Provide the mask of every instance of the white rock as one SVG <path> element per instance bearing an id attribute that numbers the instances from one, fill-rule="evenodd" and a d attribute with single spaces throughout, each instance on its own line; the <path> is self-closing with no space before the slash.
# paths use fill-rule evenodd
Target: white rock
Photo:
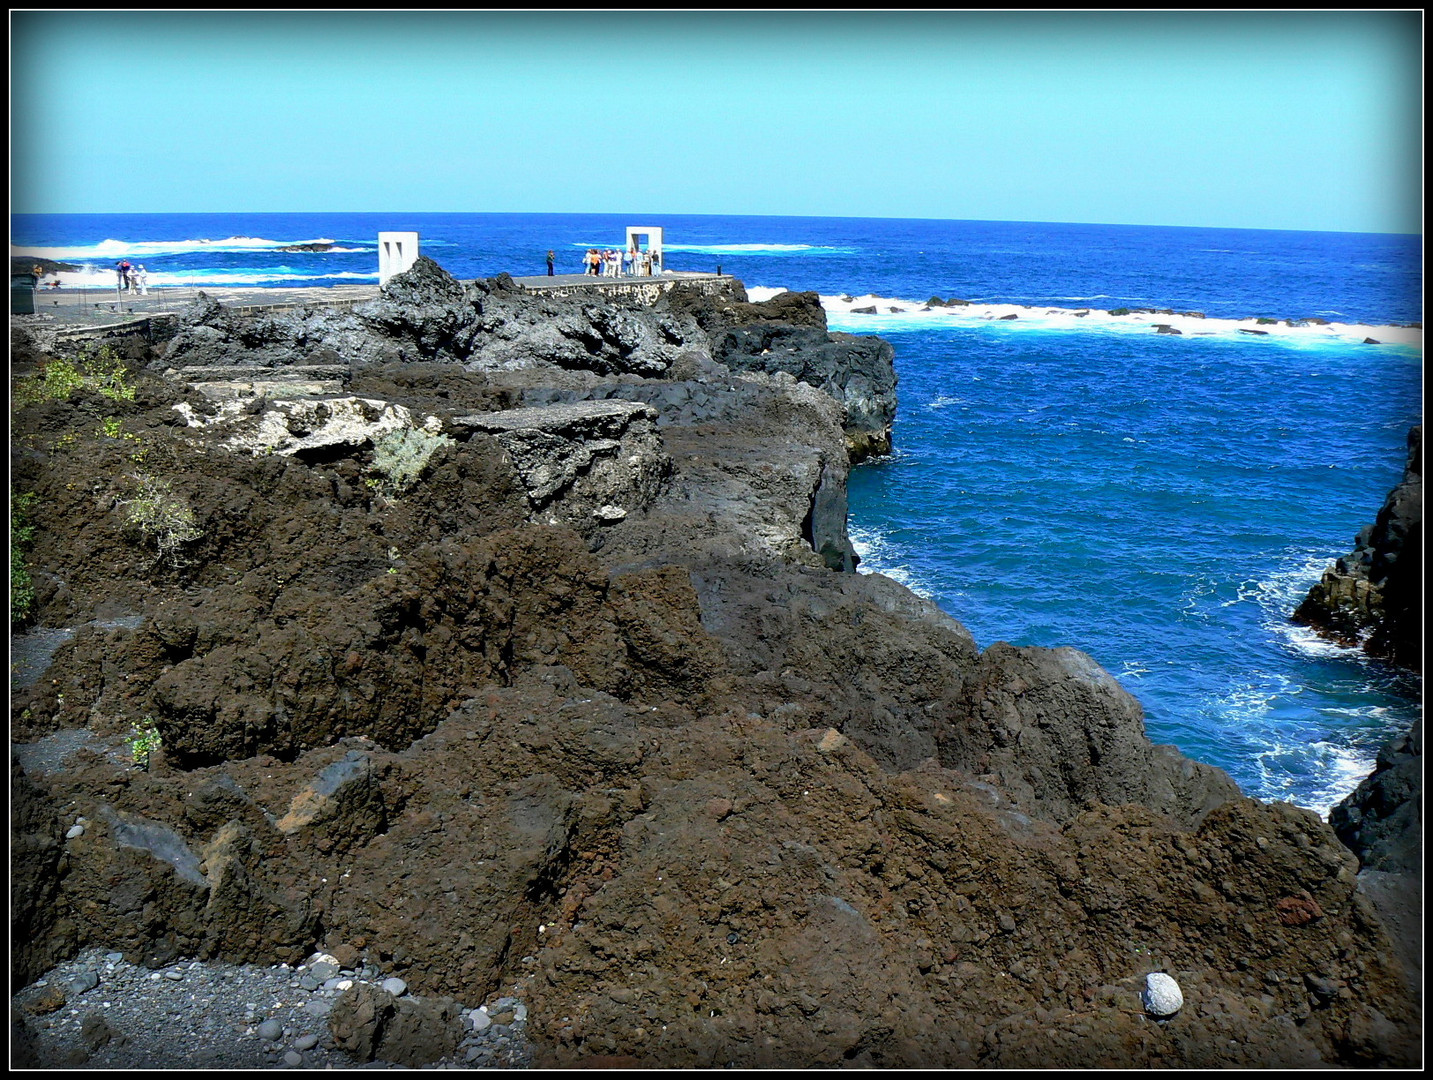
<path id="1" fill-rule="evenodd" d="M 1174 1015 L 1183 1007 L 1183 997 L 1180 987 L 1174 979 L 1167 974 L 1155 972 L 1146 976 L 1146 988 L 1142 995 L 1142 1001 L 1148 1013 L 1156 1017 L 1166 1017 Z"/>

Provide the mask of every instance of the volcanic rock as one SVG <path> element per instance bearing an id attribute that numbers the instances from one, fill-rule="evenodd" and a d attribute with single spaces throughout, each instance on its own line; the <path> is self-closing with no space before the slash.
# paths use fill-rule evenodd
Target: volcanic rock
<path id="1" fill-rule="evenodd" d="M 423 264 L 367 309 L 256 318 L 200 304 L 135 377 L 136 401 L 105 405 L 143 440 L 143 467 L 165 477 L 201 532 L 185 564 L 155 564 L 124 530 L 137 447 L 97 435 L 90 401 L 56 401 L 16 412 L 11 483 L 38 496 L 30 550 L 44 669 L 13 687 L 12 967 L 18 982 L 94 944 L 163 968 L 179 957 L 295 964 L 322 951 L 408 985 L 400 999 L 369 986 L 334 1008 L 332 1033 L 360 1057 L 422 1065 L 450 1053 L 462 1028 L 453 997 L 519 1015 L 548 1067 L 624 1062 L 633 1067 L 1232 1067 L 1418 1065 L 1420 1016 L 1380 916 L 1356 886 L 1357 861 L 1317 814 L 1242 798 L 1225 775 L 1146 741 L 1138 704 L 1076 649 L 979 648 L 959 622 L 887 577 L 854 572 L 844 507 L 852 412 L 867 370 L 874 401 L 895 385 L 879 346 L 824 337 L 803 298 L 783 300 L 772 319 L 722 329 L 725 353 L 699 323 L 699 308 L 528 297 L 505 281 L 459 285 Z M 376 484 L 371 435 L 282 454 L 225 442 L 272 411 L 310 422 L 324 401 L 366 400 L 452 439 L 401 493 Z M 349 365 L 343 394 L 299 394 L 306 407 L 287 414 L 270 398 L 211 401 L 155 373 L 200 365 Z M 1129 1007 L 1146 972 L 1176 971 L 1193 1008 L 1155 1026 Z M 125 753 L 125 734 L 137 723 L 156 726 L 165 749 L 145 771 Z M 1330 998 L 1310 989 L 1305 973 L 1347 984 Z"/>
<path id="2" fill-rule="evenodd" d="M 1407 459 L 1403 477 L 1388 495 L 1373 524 L 1358 533 L 1354 550 L 1329 567 L 1292 615 L 1293 621 L 1305 624 L 1338 641 L 1361 644 L 1368 654 L 1420 671 L 1422 660 L 1422 621 L 1421 424 L 1409 430 Z"/>

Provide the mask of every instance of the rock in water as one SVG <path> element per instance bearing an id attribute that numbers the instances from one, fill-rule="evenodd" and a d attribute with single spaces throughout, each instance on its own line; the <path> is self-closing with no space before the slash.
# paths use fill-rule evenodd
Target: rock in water
<path id="1" fill-rule="evenodd" d="M 1179 1011 L 1183 1004 L 1183 997 L 1179 986 L 1173 978 L 1166 974 L 1156 972 L 1146 976 L 1146 988 L 1142 995 L 1142 1001 L 1148 1014 L 1157 1018 L 1170 1017 Z"/>
<path id="2" fill-rule="evenodd" d="M 1361 644 L 1367 653 L 1421 671 L 1423 611 L 1421 493 L 1421 424 L 1409 430 L 1407 461 L 1402 481 L 1389 493 L 1374 522 L 1357 535 L 1354 550 L 1331 565 L 1292 615 L 1293 622 L 1309 625 L 1324 636 L 1351 644 Z"/>

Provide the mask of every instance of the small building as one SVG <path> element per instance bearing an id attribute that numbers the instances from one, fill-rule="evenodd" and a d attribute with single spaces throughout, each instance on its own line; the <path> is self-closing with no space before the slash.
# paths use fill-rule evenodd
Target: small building
<path id="1" fill-rule="evenodd" d="M 651 253 L 654 271 L 660 272 L 663 267 L 662 251 L 663 245 L 663 231 L 662 227 L 640 226 L 627 226 L 626 231 L 626 251 L 646 251 Z M 645 243 L 640 238 L 645 238 Z"/>
<path id="2" fill-rule="evenodd" d="M 395 275 L 405 272 L 413 266 L 419 254 L 419 234 L 415 232 L 380 232 L 378 236 L 379 252 L 379 281 L 380 287 Z"/>

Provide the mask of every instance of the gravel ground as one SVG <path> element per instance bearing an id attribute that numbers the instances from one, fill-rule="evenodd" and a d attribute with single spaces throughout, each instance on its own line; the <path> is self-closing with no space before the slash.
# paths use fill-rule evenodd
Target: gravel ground
<path id="1" fill-rule="evenodd" d="M 382 975 L 373 968 L 340 969 L 332 959 L 316 953 L 305 965 L 267 967 L 181 960 L 152 971 L 126 962 L 119 953 L 91 948 L 23 989 L 12 1000 L 11 1068 L 166 1069 L 402 1068 L 383 1061 L 359 1063 L 337 1048 L 328 1030 L 328 1013 L 343 990 L 355 981 L 383 985 Z M 526 1007 L 514 999 L 502 998 L 481 1009 L 462 1009 L 467 1035 L 453 1056 L 424 1068 L 531 1068 L 534 1052 L 525 1037 Z"/>

